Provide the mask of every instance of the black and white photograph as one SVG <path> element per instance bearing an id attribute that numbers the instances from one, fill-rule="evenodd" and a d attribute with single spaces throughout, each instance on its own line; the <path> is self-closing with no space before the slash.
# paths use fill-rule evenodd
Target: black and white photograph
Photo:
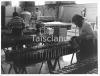
<path id="1" fill-rule="evenodd" d="M 63 1 L 57 0 L 27 0 L 10 0 L 6 1 L 2 0 L 1 3 L 1 55 L 1 73 L 2 75 L 7 74 L 36 74 L 40 74 L 38 75 L 44 74 L 48 74 L 52 75 L 57 74 L 55 75 L 66 74 L 94 74 L 98 75 L 98 23 L 98 0 L 92 0 L 88 2 L 88 0 L 61 0 Z"/>

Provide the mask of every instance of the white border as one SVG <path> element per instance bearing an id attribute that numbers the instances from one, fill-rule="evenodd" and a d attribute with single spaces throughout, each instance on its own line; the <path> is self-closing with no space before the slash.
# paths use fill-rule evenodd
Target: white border
<path id="1" fill-rule="evenodd" d="M 100 0 L 37 0 L 40 1 L 77 1 L 83 3 L 98 3 L 98 70 L 98 74 L 53 74 L 54 75 L 62 75 L 63 76 L 67 75 L 70 76 L 68 75 L 72 76 L 75 75 L 73 76 L 77 75 L 82 76 L 82 75 L 87 76 L 85 75 L 92 76 L 99 76 L 100 72 L 99 71 L 100 71 L 100 67 L 99 63 L 100 59 L 99 57 L 100 53 L 99 50 L 100 50 L 99 46 L 100 42 L 99 37 L 100 39 L 100 25 L 99 27 L 100 23 L 99 20 L 100 22 L 100 17 L 99 19 L 100 15 L 99 12 L 100 14 Z M 36 0 L 16 0 L 19 1 L 38 1 Z M 15 75 L 16 76 L 17 74 L 1 74 L 5 76 L 6 75 L 10 76 L 8 75 L 12 76 L 10 75 Z M 37 76 L 35 75 L 40 75 L 40 74 L 25 74 L 27 75 L 33 76 L 33 75 Z M 0 4 L 1 6 L 1 1 L 14 1 L 12 0 L 0 0 Z M 42 75 L 46 75 L 50 76 L 51 74 L 41 74 Z M 18 74 L 19 76 L 26 75 L 24 74 Z M 1 7 L 0 9 L 0 18 L 1 16 Z M 1 41 L 1 32 L 0 34 L 0 43 Z M 0 62 L 1 60 L 1 51 L 0 53 Z M 1 17 L 0 19 L 0 26 L 1 24 Z M 0 27 L 0 33 L 1 31 L 1 25 Z M 0 75 L 1 73 L 1 67 L 0 69 Z M 0 45 L 0 50 L 1 48 L 1 43 Z M 1 61 L 0 64 L 1 66 Z"/>

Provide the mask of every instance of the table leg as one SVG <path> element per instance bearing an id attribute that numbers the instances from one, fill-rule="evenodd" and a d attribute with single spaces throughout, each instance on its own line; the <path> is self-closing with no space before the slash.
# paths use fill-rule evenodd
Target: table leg
<path id="1" fill-rule="evenodd" d="M 23 73 L 27 74 L 26 68 L 24 67 L 20 67 L 14 66 L 14 70 L 16 74 L 25 74 Z"/>
<path id="2" fill-rule="evenodd" d="M 10 67 L 8 73 L 9 74 L 10 74 L 11 70 L 13 67 L 12 63 L 11 65 L 10 63 Z"/>
<path id="3" fill-rule="evenodd" d="M 39 71 L 39 75 L 40 73 L 43 65 L 43 61 L 42 63 Z"/>
<path id="4" fill-rule="evenodd" d="M 8 71 L 8 74 L 10 74 L 11 70 L 13 67 L 12 63 L 11 65 L 10 63 L 10 67 Z M 2 66 L 1 67 L 1 68 L 3 72 L 4 75 L 5 73 L 5 72 Z"/>
<path id="5" fill-rule="evenodd" d="M 51 60 L 47 60 L 47 63 L 50 74 L 53 69 L 52 63 Z"/>
<path id="6" fill-rule="evenodd" d="M 5 73 L 5 72 L 1 64 L 1 68 L 3 72 L 4 75 Z"/>
<path id="7" fill-rule="evenodd" d="M 58 62 L 59 69 L 61 69 L 59 59 Z"/>
<path id="8" fill-rule="evenodd" d="M 57 63 L 59 58 L 56 58 L 53 66 L 53 70 L 55 70 Z"/>
<path id="9" fill-rule="evenodd" d="M 25 67 L 19 69 L 23 70 L 21 71 L 23 72 L 19 71 L 21 74 L 25 74 L 23 73 L 27 74 L 27 71 Z"/>
<path id="10" fill-rule="evenodd" d="M 13 65 L 13 67 L 16 75 L 17 73 L 18 75 L 17 67 Z"/>
<path id="11" fill-rule="evenodd" d="M 72 64 L 73 58 L 74 58 L 74 54 L 73 52 L 70 64 Z"/>
<path id="12" fill-rule="evenodd" d="M 59 58 L 56 58 L 54 64 L 54 66 L 51 61 L 52 60 L 47 60 L 47 62 L 50 74 L 53 70 L 55 70 L 57 63 L 57 61 L 60 69 L 60 67 Z"/>

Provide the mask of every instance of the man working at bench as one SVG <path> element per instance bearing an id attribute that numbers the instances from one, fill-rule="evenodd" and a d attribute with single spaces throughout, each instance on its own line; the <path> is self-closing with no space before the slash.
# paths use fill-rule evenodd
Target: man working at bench
<path id="1" fill-rule="evenodd" d="M 95 49 L 94 51 L 94 45 L 93 40 L 95 37 L 93 30 L 91 27 L 91 26 L 82 16 L 78 15 L 74 15 L 72 19 L 72 24 L 73 22 L 76 26 L 77 27 L 79 28 L 79 36 L 77 40 L 78 40 L 78 43 L 80 48 L 80 52 L 78 53 L 77 54 L 77 61 L 79 62 L 81 60 L 85 59 L 94 55 L 97 53 Z"/>

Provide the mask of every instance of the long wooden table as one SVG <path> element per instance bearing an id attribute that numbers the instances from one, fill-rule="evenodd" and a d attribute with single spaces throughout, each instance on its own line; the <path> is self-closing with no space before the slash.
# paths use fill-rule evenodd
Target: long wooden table
<path id="1" fill-rule="evenodd" d="M 12 50 L 12 52 L 10 52 L 9 56 L 6 58 L 11 58 L 9 60 L 13 62 L 13 67 L 15 68 L 15 73 L 19 73 L 16 69 L 17 68 L 19 68 L 23 70 L 23 72 L 20 72 L 22 73 L 26 71 L 25 67 L 30 66 L 30 65 L 42 62 L 42 65 L 44 61 L 47 61 L 48 66 L 50 74 L 52 70 L 54 70 L 57 64 L 58 61 L 59 67 L 60 67 L 59 61 L 59 57 L 62 57 L 60 56 L 71 54 L 77 52 L 77 49 L 73 49 L 69 44 L 68 42 L 61 42 L 63 43 L 59 43 L 51 45 L 45 46 L 47 45 L 39 47 L 25 48 L 17 50 Z M 55 61 L 53 65 L 51 61 L 51 60 L 54 59 Z M 41 67 L 42 69 L 42 66 Z"/>
<path id="2" fill-rule="evenodd" d="M 47 45 L 40 47 L 33 47 L 25 48 L 21 48 L 24 44 L 26 45 L 28 44 L 32 44 L 36 42 L 33 41 L 33 37 L 31 36 L 23 36 L 19 37 L 11 36 L 7 37 L 9 36 L 3 36 L 1 39 L 1 46 L 2 50 L 4 48 L 12 47 L 16 47 L 16 46 L 20 49 L 13 49 L 12 51 L 7 58 L 11 58 L 9 59 L 14 63 L 13 67 L 20 68 L 24 70 L 25 70 L 25 67 L 28 66 L 32 64 L 34 64 L 42 62 L 47 61 L 48 66 L 49 70 L 49 72 L 50 72 L 55 69 L 57 62 L 59 63 L 59 57 L 62 57 L 60 56 L 71 54 L 77 52 L 77 49 L 73 49 L 69 43 L 70 42 L 62 42 L 50 45 L 47 46 Z M 55 61 L 55 62 L 53 65 L 51 61 L 53 58 Z M 15 68 L 15 73 L 18 73 L 18 70 L 17 72 Z M 64 27 L 66 27 L 65 24 Z"/>

